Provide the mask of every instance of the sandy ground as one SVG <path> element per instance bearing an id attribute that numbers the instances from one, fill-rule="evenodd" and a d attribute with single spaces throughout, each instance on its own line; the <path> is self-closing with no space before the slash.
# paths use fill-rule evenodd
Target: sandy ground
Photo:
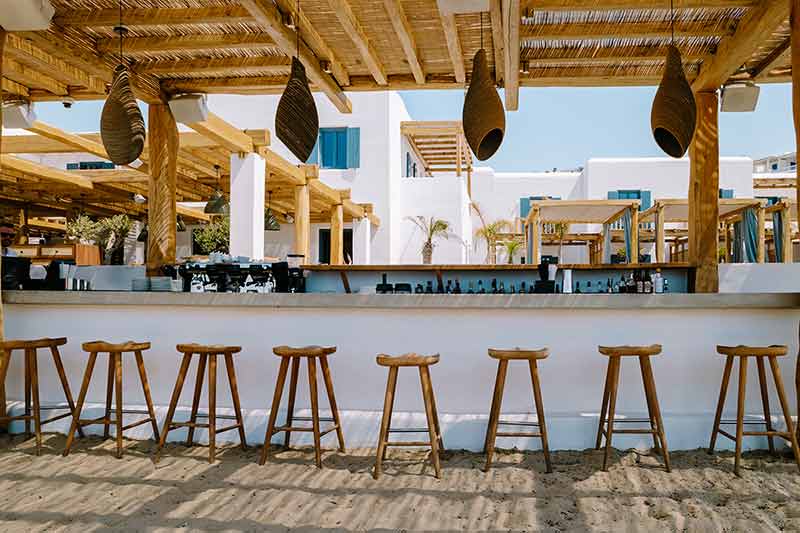
<path id="1" fill-rule="evenodd" d="M 729 452 L 711 456 L 700 450 L 672 453 L 673 473 L 665 473 L 657 458 L 630 451 L 616 453 L 609 473 L 600 472 L 601 453 L 590 450 L 553 453 L 554 474 L 545 474 L 541 452 L 500 451 L 491 473 L 482 472 L 483 456 L 465 452 L 446 452 L 443 463 L 443 480 L 434 479 L 424 451 L 393 450 L 378 482 L 371 477 L 372 451 L 325 452 L 323 471 L 314 468 L 312 450 L 279 451 L 264 468 L 255 464 L 259 449 L 221 448 L 215 465 L 207 463 L 207 448 L 169 445 L 157 467 L 151 462 L 152 442 L 126 441 L 126 455 L 120 460 L 113 457 L 114 442 L 93 438 L 78 440 L 69 458 L 61 457 L 65 438 L 47 434 L 42 457 L 35 457 L 32 439 L 0 437 L 0 531 L 153 531 L 178 529 L 248 531 L 299 529 L 368 530 L 661 531 L 800 531 L 800 474 L 790 458 L 758 452 L 745 455 L 742 479 L 732 475 L 733 457 Z"/>

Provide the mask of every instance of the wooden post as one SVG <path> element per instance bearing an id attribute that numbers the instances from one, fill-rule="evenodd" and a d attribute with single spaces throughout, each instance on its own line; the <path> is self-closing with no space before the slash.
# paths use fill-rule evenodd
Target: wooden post
<path id="1" fill-rule="evenodd" d="M 6 39 L 6 32 L 0 27 L 0 81 L 3 77 L 4 50 Z M 3 380 L 0 380 L 0 416 L 6 416 L 6 401 L 5 384 Z M 4 340 L 4 313 L 2 299 L 2 291 L 0 287 L 0 341 Z M 2 110 L 3 106 L 2 97 L 2 90 L 0 90 L 0 153 L 2 153 L 2 133 L 3 117 Z M 4 432 L 7 431 L 8 426 L 5 424 L 0 427 Z M 3 274 L 0 268 L 0 277 Z"/>
<path id="2" fill-rule="evenodd" d="M 639 212 L 637 207 L 631 207 L 631 226 L 630 230 L 631 248 L 631 253 L 632 257 L 629 258 L 629 264 L 639 264 Z"/>
<path id="3" fill-rule="evenodd" d="M 460 134 L 456 134 L 456 174 L 459 178 L 461 176 L 463 152 L 462 139 Z"/>
<path id="4" fill-rule="evenodd" d="M 331 208 L 330 243 L 330 265 L 339 265 L 344 264 L 344 250 L 343 227 L 343 204 L 337 204 Z"/>
<path id="5" fill-rule="evenodd" d="M 791 14 L 790 18 L 791 34 L 792 88 L 793 115 L 796 139 L 796 151 L 800 154 L 800 0 L 791 0 Z M 796 202 L 800 210 L 800 172 L 798 172 L 796 179 Z M 784 218 L 788 221 L 788 225 L 791 226 L 791 222 L 790 218 Z"/>
<path id="6" fill-rule="evenodd" d="M 766 237 L 765 214 L 764 206 L 757 208 L 757 262 L 762 263 L 766 262 Z"/>
<path id="7" fill-rule="evenodd" d="M 149 183 L 148 209 L 147 271 L 149 276 L 160 275 L 160 268 L 167 264 L 174 264 L 176 260 L 176 235 L 177 213 L 176 195 L 177 183 L 177 159 L 179 147 L 179 138 L 176 124 L 168 105 L 164 104 L 152 104 L 149 106 L 148 137 L 150 176 Z"/>
<path id="8" fill-rule="evenodd" d="M 307 184 L 304 185 L 297 185 L 295 188 L 295 215 L 294 219 L 295 237 L 295 244 L 294 253 L 300 255 L 304 255 L 304 264 L 310 264 L 309 250 L 310 234 L 310 205 L 309 188 Z"/>
<path id="9" fill-rule="evenodd" d="M 782 241 L 783 263 L 793 263 L 793 252 L 791 210 L 790 204 L 785 201 L 785 206 L 782 213 L 783 226 L 782 231 Z"/>
<path id="10" fill-rule="evenodd" d="M 663 204 L 659 204 L 656 214 L 656 263 L 665 263 L 665 224 L 664 215 L 665 209 Z"/>
<path id="11" fill-rule="evenodd" d="M 541 226 L 539 218 L 539 210 L 537 206 L 536 208 L 533 208 L 533 216 L 531 221 L 532 229 L 532 253 L 531 264 L 539 264 L 540 260 L 541 236 Z"/>
<path id="12" fill-rule="evenodd" d="M 467 169 L 467 186 L 468 198 L 470 202 L 472 202 L 471 191 L 472 166 L 468 166 Z"/>
<path id="13" fill-rule="evenodd" d="M 732 240 L 730 232 L 730 227 L 728 223 L 723 223 L 724 232 L 725 250 L 725 262 L 730 264 L 732 255 Z"/>
<path id="14" fill-rule="evenodd" d="M 695 94 L 697 109 L 697 125 L 690 149 L 689 224 L 689 255 L 691 264 L 696 268 L 695 291 L 699 293 L 716 293 L 719 289 L 718 262 L 719 178 L 718 98 L 716 92 L 701 91 Z"/>

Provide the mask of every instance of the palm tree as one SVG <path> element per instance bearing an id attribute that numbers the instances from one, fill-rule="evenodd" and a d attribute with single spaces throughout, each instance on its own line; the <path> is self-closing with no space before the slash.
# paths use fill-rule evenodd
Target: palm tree
<path id="1" fill-rule="evenodd" d="M 482 227 L 475 231 L 475 238 L 486 241 L 487 251 L 487 263 L 492 264 L 496 264 L 496 244 L 498 235 L 511 230 L 512 226 L 511 221 L 500 219 L 490 223 L 487 223 L 480 209 L 477 204 L 473 202 L 472 207 L 476 212 L 481 221 Z"/>
<path id="2" fill-rule="evenodd" d="M 437 238 L 449 239 L 450 233 L 450 222 L 432 217 L 429 220 L 422 216 L 405 217 L 414 223 L 423 233 L 426 239 L 422 247 L 422 260 L 423 264 L 431 264 L 432 260 L 432 255 L 435 245 L 433 241 Z"/>
<path id="3" fill-rule="evenodd" d="M 513 264 L 514 257 L 519 251 L 523 246 L 523 241 L 517 238 L 516 238 L 502 242 L 502 245 L 505 251 L 508 264 Z"/>
<path id="4" fill-rule="evenodd" d="M 563 242 L 566 235 L 569 231 L 570 226 L 568 223 L 561 222 L 553 224 L 554 233 L 555 233 L 559 240 L 559 251 L 558 253 L 559 263 L 564 263 L 563 252 Z"/>

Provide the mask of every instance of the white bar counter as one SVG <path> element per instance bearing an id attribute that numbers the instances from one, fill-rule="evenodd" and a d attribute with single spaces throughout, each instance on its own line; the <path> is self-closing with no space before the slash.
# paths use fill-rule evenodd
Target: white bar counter
<path id="1" fill-rule="evenodd" d="M 699 448 L 708 444 L 724 361 L 715 351 L 716 344 L 789 344 L 789 354 L 780 363 L 792 410 L 796 406 L 794 380 L 800 317 L 800 294 L 533 295 L 471 295 L 221 294 L 4 291 L 6 338 L 69 337 L 61 352 L 75 397 L 87 360 L 80 343 L 91 340 L 152 342 L 152 349 L 145 353 L 145 364 L 161 423 L 180 364 L 175 344 L 189 342 L 243 346 L 235 364 L 249 443 L 261 444 L 280 360 L 270 350 L 275 345 L 335 344 L 339 350 L 330 359 L 336 395 L 343 418 L 347 446 L 375 446 L 388 372 L 374 363 L 376 354 L 439 353 L 442 361 L 430 369 L 447 448 L 482 449 L 497 364 L 487 356 L 487 348 L 548 347 L 552 355 L 539 365 L 551 447 L 555 449 L 584 449 L 594 445 L 607 360 L 597 352 L 597 345 L 662 343 L 664 352 L 652 362 L 669 445 L 672 450 Z M 393 426 L 425 426 L 418 375 L 414 370 L 400 371 Z M 502 412 L 521 417 L 534 409 L 527 366 L 510 363 Z M 623 361 L 617 411 L 620 416 L 641 417 L 646 407 L 638 364 Z M 42 402 L 61 401 L 60 386 L 48 354 L 41 353 L 39 361 Z M 124 396 L 127 404 L 137 407 L 144 402 L 133 361 L 125 361 Z M 22 361 L 15 357 L 7 381 L 7 398 L 18 406 L 23 396 Z M 95 413 L 105 399 L 106 367 L 102 359 L 96 368 L 88 400 Z M 755 416 L 762 416 L 756 368 L 753 364 L 748 376 L 747 412 Z M 614 442 L 620 448 L 651 444 L 646 437 L 620 435 Z M 538 439 L 503 439 L 498 445 L 539 449 Z M 219 376 L 218 405 L 231 406 L 225 376 Z M 305 368 L 298 387 L 298 406 L 308 406 Z M 193 365 L 181 401 L 183 407 L 190 405 Z M 735 384 L 732 379 L 725 413 L 735 412 Z M 777 421 L 780 406 L 770 385 L 772 415 Z M 150 438 L 146 425 L 127 434 L 135 438 Z M 765 439 L 749 438 L 746 447 L 765 447 Z M 66 430 L 66 421 L 48 426 L 49 430 Z M 310 443 L 308 434 L 296 434 L 297 443 Z M 183 432 L 175 431 L 169 437 L 180 441 Z M 235 439 L 234 433 L 223 433 L 222 439 Z M 320 406 L 328 407 L 323 394 Z"/>

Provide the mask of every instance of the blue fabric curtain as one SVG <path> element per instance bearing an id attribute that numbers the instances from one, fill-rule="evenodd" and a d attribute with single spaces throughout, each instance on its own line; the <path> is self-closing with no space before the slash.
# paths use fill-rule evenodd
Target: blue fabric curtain
<path id="1" fill-rule="evenodd" d="M 603 227 L 602 240 L 603 238 L 603 249 L 602 264 L 610 264 L 611 260 L 612 250 L 611 228 L 609 224 L 604 224 Z"/>
<path id="2" fill-rule="evenodd" d="M 757 260 L 758 234 L 758 227 L 757 216 L 754 209 L 750 208 L 743 213 L 743 227 L 746 261 L 750 263 L 755 263 Z"/>
<path id="3" fill-rule="evenodd" d="M 627 263 L 630 263 L 632 257 L 631 234 L 632 216 L 629 208 L 625 210 L 625 211 L 622 217 L 621 217 L 623 225 L 626 254 Z"/>
<path id="4" fill-rule="evenodd" d="M 743 263 L 744 235 L 742 226 L 742 222 L 735 222 L 733 225 L 734 230 L 733 251 L 732 249 L 733 261 L 735 263 Z"/>
<path id="5" fill-rule="evenodd" d="M 528 264 L 534 264 L 533 251 L 533 224 L 527 224 L 527 246 L 526 255 Z"/>
<path id="6" fill-rule="evenodd" d="M 776 262 L 780 263 L 783 262 L 783 245 L 782 241 L 783 237 L 783 228 L 782 211 L 779 210 L 772 213 L 774 243 Z"/>

